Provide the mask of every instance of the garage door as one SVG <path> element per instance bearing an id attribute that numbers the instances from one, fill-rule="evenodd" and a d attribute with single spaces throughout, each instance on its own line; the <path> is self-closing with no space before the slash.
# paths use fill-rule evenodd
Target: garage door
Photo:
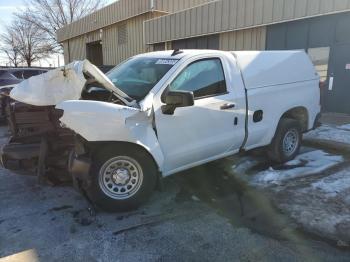
<path id="1" fill-rule="evenodd" d="M 322 107 L 324 111 L 344 113 L 350 113 L 350 106 L 348 100 L 350 96 L 350 12 L 340 14 L 332 15 L 273 25 L 267 27 L 267 40 L 266 45 L 268 50 L 304 49 L 310 56 L 317 70 L 321 76 L 321 80 L 324 84 L 322 91 Z"/>
<path id="2" fill-rule="evenodd" d="M 102 66 L 103 64 L 103 56 L 102 45 L 100 41 L 96 41 L 98 42 L 87 43 L 86 45 L 86 49 L 87 59 L 92 63 L 97 66 Z"/>

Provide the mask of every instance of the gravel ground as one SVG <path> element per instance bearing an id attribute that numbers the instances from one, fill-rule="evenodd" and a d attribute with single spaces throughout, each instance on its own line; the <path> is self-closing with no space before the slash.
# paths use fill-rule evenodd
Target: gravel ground
<path id="1" fill-rule="evenodd" d="M 92 213 L 89 205 L 82 196 L 69 186 L 38 186 L 35 177 L 18 175 L 14 173 L 0 168 L 0 261 L 350 261 L 350 251 L 337 248 L 300 230 L 300 225 L 284 213 L 274 207 L 271 195 L 248 184 L 241 178 L 237 179 L 233 176 L 231 167 L 237 164 L 234 158 L 195 168 L 164 180 L 164 188 L 162 192 L 156 192 L 148 203 L 139 209 L 131 212 L 110 214 L 97 210 Z M 325 188 L 323 184 L 317 184 L 313 181 L 309 183 L 320 192 Z M 254 158 L 255 164 L 260 162 Z"/>
<path id="2" fill-rule="evenodd" d="M 6 262 L 6 257 L 30 250 L 35 254 L 37 261 L 196 261 L 231 261 L 235 260 L 248 261 L 322 261 L 349 261 L 350 254 L 333 248 L 323 242 L 301 239 L 280 239 L 257 233 L 245 226 L 233 223 L 227 216 L 220 214 L 216 208 L 181 190 L 181 183 L 186 183 L 184 177 L 179 175 L 181 179 L 167 179 L 164 192 L 156 192 L 149 204 L 134 212 L 115 214 L 108 214 L 100 212 L 95 215 L 89 214 L 85 200 L 70 187 L 55 187 L 37 186 L 35 178 L 16 175 L 4 170 L 0 170 L 0 255 Z"/>

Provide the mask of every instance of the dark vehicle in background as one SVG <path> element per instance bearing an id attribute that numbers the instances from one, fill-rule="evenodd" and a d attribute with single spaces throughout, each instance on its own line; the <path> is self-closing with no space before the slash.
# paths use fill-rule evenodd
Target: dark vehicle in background
<path id="1" fill-rule="evenodd" d="M 49 70 L 48 69 L 36 68 L 0 68 L 0 88 L 5 86 L 14 85 L 19 83 L 25 79 L 27 79 L 33 76 L 45 73 Z"/>
<path id="2" fill-rule="evenodd" d="M 6 119 L 6 105 L 8 101 L 8 95 L 11 90 L 13 86 L 23 81 L 24 80 L 36 75 L 42 74 L 47 72 L 50 69 L 38 68 L 0 68 L 0 120 L 3 121 Z"/>

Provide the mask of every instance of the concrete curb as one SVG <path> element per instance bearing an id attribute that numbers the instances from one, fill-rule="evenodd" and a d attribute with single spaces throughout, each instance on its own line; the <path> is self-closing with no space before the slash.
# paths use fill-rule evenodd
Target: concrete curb
<path id="1" fill-rule="evenodd" d="M 350 144 L 329 140 L 321 139 L 314 139 L 306 138 L 308 139 L 304 139 L 302 144 L 305 146 L 314 147 L 329 150 L 339 151 L 342 153 L 350 154 Z"/>

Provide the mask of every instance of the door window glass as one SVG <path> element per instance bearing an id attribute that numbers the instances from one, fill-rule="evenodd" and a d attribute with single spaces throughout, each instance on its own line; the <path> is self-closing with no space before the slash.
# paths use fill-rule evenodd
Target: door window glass
<path id="1" fill-rule="evenodd" d="M 328 68 L 329 59 L 330 49 L 329 47 L 322 47 L 318 48 L 309 48 L 308 51 L 309 56 L 315 67 L 320 76 L 320 80 L 321 82 L 325 82 L 327 80 Z"/>
<path id="2" fill-rule="evenodd" d="M 170 85 L 170 91 L 191 91 L 194 93 L 194 97 L 198 98 L 216 95 L 222 94 L 226 92 L 226 84 L 223 70 L 222 65 L 220 59 L 207 59 L 192 63 L 183 70 Z"/>

